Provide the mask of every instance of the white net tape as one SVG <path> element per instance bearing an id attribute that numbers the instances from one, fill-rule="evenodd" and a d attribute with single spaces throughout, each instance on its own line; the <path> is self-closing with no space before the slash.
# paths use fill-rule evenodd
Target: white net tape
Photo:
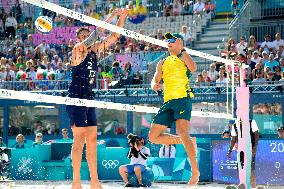
<path id="1" fill-rule="evenodd" d="M 138 105 L 134 105 L 117 103 L 100 101 L 75 98 L 56 96 L 42 94 L 34 93 L 23 91 L 16 91 L 10 90 L 0 89 L 0 98 L 9 99 L 13 99 L 43 103 L 62 104 L 66 105 L 70 105 L 90 107 L 94 107 L 98 108 L 109 109 L 129 111 L 149 113 L 157 113 L 159 109 L 155 107 L 151 107 Z M 203 117 L 210 117 L 219 118 L 230 119 L 230 115 L 223 113 L 206 112 L 200 111 L 192 111 L 192 116 Z"/>
<path id="2" fill-rule="evenodd" d="M 48 103 L 81 106 L 109 109 L 119 110 L 140 112 L 149 113 L 157 113 L 159 109 L 155 107 L 125 104 L 92 100 L 65 97 L 48 95 L 42 94 L 32 93 L 24 91 L 16 91 L 10 90 L 0 89 L 0 98 L 11 99 L 16 99 L 21 100 L 32 101 L 42 103 Z M 79 13 L 74 11 L 46 1 L 42 0 L 22 0 L 33 5 L 44 8 L 46 9 L 68 17 L 73 18 L 82 22 L 90 24 L 110 31 L 115 32 L 134 39 L 147 42 L 163 47 L 167 48 L 167 43 L 164 41 L 140 34 L 136 32 L 128 30 L 88 16 Z M 234 65 L 233 61 L 225 59 L 205 53 L 186 48 L 188 54 L 204 58 L 209 60 L 221 62 L 227 65 Z M 231 114 L 225 113 L 205 112 L 201 111 L 192 111 L 192 116 L 203 117 L 209 117 L 229 119 L 233 117 Z"/>

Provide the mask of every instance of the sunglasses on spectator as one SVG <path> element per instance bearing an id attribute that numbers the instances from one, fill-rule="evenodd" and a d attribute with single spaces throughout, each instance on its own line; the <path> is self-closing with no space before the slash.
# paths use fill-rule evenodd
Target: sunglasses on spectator
<path id="1" fill-rule="evenodd" d="M 68 132 L 62 132 L 62 134 L 68 134 Z"/>
<path id="2" fill-rule="evenodd" d="M 172 43 L 176 42 L 176 40 L 172 38 L 168 39 L 167 40 L 168 43 Z"/>
<path id="3" fill-rule="evenodd" d="M 38 138 L 42 138 L 42 136 L 35 136 Z"/>

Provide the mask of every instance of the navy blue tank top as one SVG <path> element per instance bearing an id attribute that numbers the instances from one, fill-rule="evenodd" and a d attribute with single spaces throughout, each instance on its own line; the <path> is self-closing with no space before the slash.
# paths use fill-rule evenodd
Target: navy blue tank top
<path id="1" fill-rule="evenodd" d="M 92 90 L 95 86 L 96 80 L 96 74 L 98 67 L 97 68 L 97 63 L 96 54 L 93 52 L 89 52 L 86 57 L 80 64 L 76 66 L 72 66 L 72 80 L 69 86 L 68 93 L 68 97 L 86 99 L 92 99 L 93 97 Z"/>

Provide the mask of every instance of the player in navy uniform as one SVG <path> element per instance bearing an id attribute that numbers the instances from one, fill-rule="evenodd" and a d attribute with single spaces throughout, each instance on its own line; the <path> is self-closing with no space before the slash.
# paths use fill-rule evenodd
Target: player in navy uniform
<path id="1" fill-rule="evenodd" d="M 118 40 L 120 35 L 117 33 L 113 33 L 104 39 L 102 40 L 98 39 L 98 30 L 91 33 L 88 28 L 81 28 L 76 31 L 78 42 L 74 47 L 72 53 L 72 81 L 69 87 L 68 93 L 68 97 L 74 98 L 89 99 L 89 100 L 93 99 L 92 90 L 95 84 L 95 77 L 97 69 L 97 64 L 96 53 L 103 51 Z M 81 106 L 67 106 L 66 109 L 71 121 L 71 123 L 73 134 L 72 159 L 73 173 L 73 178 L 72 189 L 82 189 L 80 175 L 80 171 L 82 156 L 82 152 L 85 141 L 86 143 L 86 155 L 91 178 L 91 189 L 98 189 L 102 188 L 98 180 L 97 167 L 97 123 L 95 109 Z M 117 22 L 117 26 L 122 27 L 128 14 L 128 9 L 115 9 L 105 21 L 110 23 L 116 16 L 120 16 Z"/>

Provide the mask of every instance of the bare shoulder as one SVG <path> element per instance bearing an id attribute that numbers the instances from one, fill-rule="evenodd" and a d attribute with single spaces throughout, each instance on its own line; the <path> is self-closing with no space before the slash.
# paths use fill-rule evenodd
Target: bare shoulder
<path id="1" fill-rule="evenodd" d="M 73 48 L 73 52 L 78 52 L 83 51 L 88 48 L 86 47 L 85 46 L 83 43 L 77 43 Z"/>

